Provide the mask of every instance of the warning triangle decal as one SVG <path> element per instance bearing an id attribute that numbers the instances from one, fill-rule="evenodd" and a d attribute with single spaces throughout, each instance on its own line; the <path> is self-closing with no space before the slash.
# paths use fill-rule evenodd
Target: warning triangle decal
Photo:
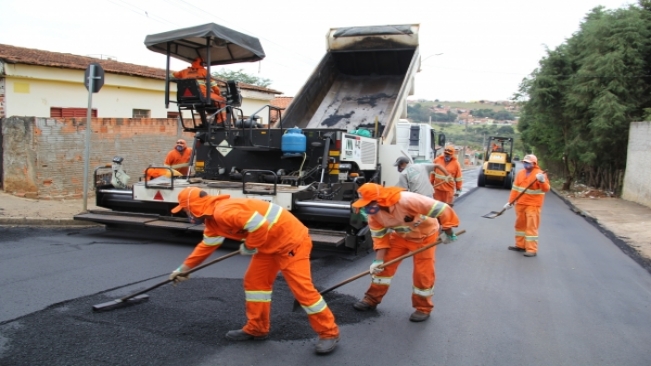
<path id="1" fill-rule="evenodd" d="M 164 201 L 164 199 L 160 191 L 157 191 L 157 192 L 154 197 L 153 199 L 156 200 Z"/>
<path id="2" fill-rule="evenodd" d="M 183 94 L 183 97 L 192 97 L 194 96 L 190 90 L 189 88 L 186 88 Z"/>

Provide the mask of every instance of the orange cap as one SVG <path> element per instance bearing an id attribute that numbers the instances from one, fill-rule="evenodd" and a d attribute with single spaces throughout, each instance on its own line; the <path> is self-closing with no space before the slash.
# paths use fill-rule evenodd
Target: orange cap
<path id="1" fill-rule="evenodd" d="M 527 162 L 538 165 L 537 164 L 537 158 L 536 156 L 532 154 L 528 154 L 522 160 L 523 162 Z"/>
<path id="2" fill-rule="evenodd" d="M 358 190 L 358 194 L 362 197 L 352 204 L 352 206 L 357 208 L 361 208 L 366 206 L 373 201 L 378 201 L 376 200 L 380 197 L 380 193 L 383 186 L 373 183 L 366 183 L 361 186 Z"/>
<path id="3" fill-rule="evenodd" d="M 449 155 L 454 154 L 455 150 L 454 146 L 453 145 L 449 145 L 445 147 L 444 152 L 445 154 Z"/>
<path id="4" fill-rule="evenodd" d="M 201 189 L 194 187 L 188 187 L 179 192 L 178 199 L 179 205 L 175 207 L 170 211 L 173 213 L 179 213 L 182 209 L 190 207 L 190 200 L 195 199 L 200 197 Z"/>

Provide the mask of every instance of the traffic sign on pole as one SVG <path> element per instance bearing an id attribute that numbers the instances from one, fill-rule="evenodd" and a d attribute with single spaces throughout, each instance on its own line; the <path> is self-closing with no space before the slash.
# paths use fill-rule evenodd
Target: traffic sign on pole
<path id="1" fill-rule="evenodd" d="M 92 86 L 92 92 L 97 93 L 101 88 L 104 84 L 104 71 L 102 67 L 97 63 L 91 63 L 85 71 L 84 82 L 86 89 L 90 91 L 89 87 L 91 74 L 93 79 Z"/>

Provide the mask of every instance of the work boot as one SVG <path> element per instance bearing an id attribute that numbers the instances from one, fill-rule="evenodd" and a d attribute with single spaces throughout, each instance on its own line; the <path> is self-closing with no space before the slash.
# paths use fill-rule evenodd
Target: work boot
<path id="1" fill-rule="evenodd" d="M 533 257 L 537 256 L 537 253 L 535 252 L 525 252 L 523 255 L 526 257 Z"/>
<path id="2" fill-rule="evenodd" d="M 320 338 L 315 347 L 315 352 L 318 354 L 326 354 L 331 352 L 335 349 L 337 344 L 339 340 L 339 336 L 335 338 Z"/>
<path id="3" fill-rule="evenodd" d="M 413 313 L 412 313 L 409 319 L 410 321 L 415 322 L 421 322 L 427 320 L 430 316 L 430 314 L 429 313 L 425 313 L 417 310 Z"/>
<path id="4" fill-rule="evenodd" d="M 237 330 L 233 330 L 226 333 L 226 338 L 233 341 L 259 340 L 264 340 L 268 338 L 268 335 L 256 336 L 249 334 L 245 332 L 241 329 Z"/>
<path id="5" fill-rule="evenodd" d="M 508 249 L 513 251 L 524 252 L 525 250 L 524 248 L 520 248 L 516 246 L 509 246 Z"/>
<path id="6" fill-rule="evenodd" d="M 353 306 L 356 310 L 361 311 L 367 311 L 376 309 L 376 305 L 372 305 L 363 300 L 360 300 L 353 305 Z"/>

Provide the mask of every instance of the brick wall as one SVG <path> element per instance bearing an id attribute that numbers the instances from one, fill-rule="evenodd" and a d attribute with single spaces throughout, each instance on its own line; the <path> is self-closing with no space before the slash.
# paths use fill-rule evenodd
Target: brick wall
<path id="1" fill-rule="evenodd" d="M 5 192 L 29 197 L 47 199 L 79 198 L 83 196 L 83 179 L 86 118 L 57 119 L 26 117 L 10 117 L 3 120 L 2 127 L 3 147 L 3 188 Z M 149 164 L 162 165 L 166 155 L 174 146 L 179 131 L 176 119 L 133 119 L 93 118 L 91 124 L 92 128 L 89 173 L 89 196 L 93 196 L 92 174 L 96 167 L 111 163 L 112 158 L 117 155 L 124 158 L 123 166 L 131 178 L 130 182 L 135 182 Z M 184 133 L 183 138 L 190 141 L 193 135 Z"/>

